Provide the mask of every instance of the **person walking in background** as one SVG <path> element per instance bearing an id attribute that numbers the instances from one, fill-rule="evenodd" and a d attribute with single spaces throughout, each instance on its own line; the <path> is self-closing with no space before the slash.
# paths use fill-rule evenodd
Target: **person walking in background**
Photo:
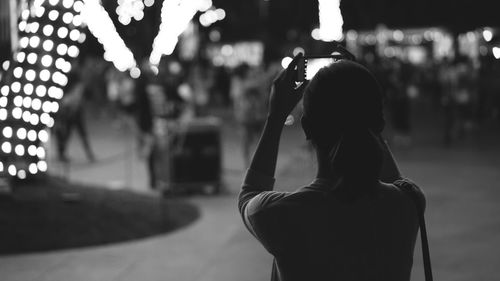
<path id="1" fill-rule="evenodd" d="M 134 96 L 133 101 L 130 105 L 130 110 L 135 120 L 137 128 L 137 135 L 139 156 L 145 160 L 148 174 L 149 183 L 149 187 L 153 189 L 157 187 L 155 168 L 154 152 L 155 148 L 153 126 L 153 110 L 152 108 L 151 95 L 147 92 L 151 81 L 149 80 L 147 66 L 143 65 L 141 76 L 137 79 L 135 81 L 133 93 Z M 162 89 L 159 85 L 155 88 L 160 88 L 162 92 Z"/>
<path id="2" fill-rule="evenodd" d="M 380 136 L 384 126 L 382 93 L 374 77 L 366 68 L 352 61 L 342 60 L 320 70 L 310 83 L 296 86 L 295 82 L 297 61 L 303 54 L 299 54 L 275 80 L 271 93 L 269 110 L 262 134 L 251 163 L 247 171 L 239 197 L 238 207 L 247 228 L 274 257 L 272 280 L 347 280 L 366 281 L 370 280 L 403 281 L 410 280 L 418 223 L 417 211 L 411 197 L 401 188 L 409 186 L 418 197 L 423 210 L 425 206 L 425 198 L 419 188 L 412 182 L 402 177 L 386 143 Z M 310 140 L 316 152 L 318 166 L 316 179 L 309 185 L 294 192 L 283 192 L 273 191 L 274 179 L 281 133 L 287 117 L 302 97 L 304 92 L 302 125 L 306 138 Z"/>
<path id="3" fill-rule="evenodd" d="M 265 120 L 265 115 L 266 109 L 265 100 L 261 90 L 261 85 L 260 80 L 248 65 L 241 65 L 236 69 L 231 85 L 231 91 L 233 103 L 234 114 L 240 128 L 242 135 L 242 153 L 244 161 L 244 165 L 247 166 L 250 161 L 250 151 L 252 146 L 256 141 Z"/>
<path id="4" fill-rule="evenodd" d="M 411 101 L 408 93 L 409 83 L 409 73 L 408 66 L 405 66 L 401 61 L 394 59 L 388 74 L 388 85 L 387 89 L 389 110 L 390 112 L 391 122 L 394 132 L 393 141 L 394 145 L 406 147 L 411 144 Z"/>
<path id="5" fill-rule="evenodd" d="M 85 118 L 85 103 L 84 103 L 86 91 L 85 85 L 77 73 L 71 73 L 68 79 L 68 83 L 65 90 L 65 94 L 60 103 L 60 108 L 57 114 L 57 121 L 54 128 L 57 141 L 57 147 L 58 159 L 63 162 L 69 161 L 67 154 L 67 148 L 73 129 L 75 129 L 79 135 L 85 152 L 88 159 L 91 163 L 96 160 L 89 141 L 88 136 Z"/>

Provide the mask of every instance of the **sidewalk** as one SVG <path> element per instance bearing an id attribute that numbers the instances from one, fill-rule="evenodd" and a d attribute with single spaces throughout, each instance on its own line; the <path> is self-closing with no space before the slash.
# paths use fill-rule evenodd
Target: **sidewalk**
<path id="1" fill-rule="evenodd" d="M 164 281 L 225 280 L 267 280 L 270 273 L 271 258 L 244 228 L 237 210 L 236 201 L 244 169 L 237 134 L 232 125 L 222 128 L 224 180 L 227 191 L 217 196 L 193 196 L 188 199 L 200 208 L 201 218 L 190 226 L 165 235 L 112 245 L 33 254 L 0 257 L 0 281 L 18 280 L 76 281 L 109 280 L 117 281 L 136 280 L 146 281 L 160 280 Z M 87 163 L 78 138 L 74 137 L 70 145 L 71 164 L 67 169 L 50 155 L 51 173 L 66 177 L 71 181 L 117 189 L 130 189 L 137 192 L 154 194 L 147 186 L 145 165 L 134 153 L 134 137 L 130 131 L 114 126 L 108 122 L 93 122 L 90 126 L 91 142 L 98 160 L 95 164 Z M 283 145 L 280 155 L 279 165 L 284 166 L 296 145 L 291 141 Z M 295 135 L 299 131 L 290 128 L 285 134 Z"/>
<path id="2" fill-rule="evenodd" d="M 105 246 L 36 254 L 0 257 L 0 280 L 5 281 L 45 280 L 50 281 L 171 281 L 222 281 L 269 280 L 272 259 L 243 227 L 236 206 L 236 197 L 244 168 L 240 156 L 237 135 L 232 127 L 226 127 L 223 132 L 224 162 L 224 179 L 229 190 L 222 195 L 212 197 L 194 196 L 188 200 L 200 207 L 201 217 L 197 222 L 176 232 L 131 242 Z M 497 250 L 500 246 L 500 203 L 500 192 L 498 188 L 500 180 L 500 147 L 496 142 L 499 138 L 488 133 L 482 136 L 488 139 L 473 139 L 452 149 L 444 149 L 432 143 L 409 149 L 396 149 L 395 154 L 400 162 L 402 171 L 422 186 L 428 198 L 427 211 L 428 228 L 435 279 L 442 281 L 496 280 L 499 272 L 500 257 Z M 113 159 L 94 166 L 86 165 L 82 152 L 78 152 L 78 143 L 72 142 L 74 165 L 69 174 L 69 179 L 114 188 L 131 188 L 139 192 L 147 192 L 144 165 L 140 162 L 133 162 L 131 181 L 126 178 L 127 158 L 120 154 L 132 139 L 129 133 L 118 134 L 101 124 L 92 128 L 92 142 L 99 159 Z M 285 129 L 279 157 L 277 184 L 277 190 L 291 190 L 310 182 L 314 174 L 313 158 L 304 148 L 300 129 L 296 126 Z M 419 244 L 417 244 L 412 280 L 424 280 Z"/>

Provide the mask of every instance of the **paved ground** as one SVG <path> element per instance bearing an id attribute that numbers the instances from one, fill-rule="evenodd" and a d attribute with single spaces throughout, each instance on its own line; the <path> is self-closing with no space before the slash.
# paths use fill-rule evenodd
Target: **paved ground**
<path id="1" fill-rule="evenodd" d="M 39 254 L 0 257 L 0 280 L 93 281 L 163 280 L 182 281 L 226 281 L 269 280 L 271 258 L 260 245 L 255 242 L 242 226 L 236 208 L 236 197 L 243 170 L 243 166 L 238 147 L 238 136 L 230 125 L 223 129 L 224 165 L 224 179 L 228 188 L 226 193 L 215 197 L 195 196 L 190 199 L 201 208 L 202 216 L 200 220 L 188 227 L 169 234 L 122 244 Z M 436 120 L 430 119 L 415 128 L 415 145 L 411 148 L 400 148 L 395 151 L 403 172 L 422 186 L 428 197 L 428 226 L 436 280 L 497 280 L 500 262 L 498 251 L 500 247 L 500 188 L 500 147 L 498 134 L 492 132 L 500 127 L 489 127 L 449 149 L 442 148 L 437 133 Z M 64 169 L 55 162 L 52 166 L 52 173 L 68 176 L 71 180 L 101 185 L 111 188 L 128 188 L 147 193 L 144 164 L 131 152 L 134 146 L 130 131 L 116 128 L 111 122 L 94 122 L 91 128 L 93 145 L 100 161 L 90 166 L 86 162 L 77 140 L 71 144 L 73 161 L 69 169 Z M 314 173 L 313 157 L 306 151 L 298 127 L 290 127 L 285 130 L 279 163 L 278 189 L 290 189 L 309 183 Z M 423 280 L 420 253 L 418 249 L 416 253 L 413 280 Z"/>

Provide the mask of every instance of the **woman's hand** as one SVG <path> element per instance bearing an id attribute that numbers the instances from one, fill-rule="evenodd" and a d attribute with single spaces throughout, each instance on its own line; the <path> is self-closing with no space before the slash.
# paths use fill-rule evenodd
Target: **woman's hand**
<path id="1" fill-rule="evenodd" d="M 296 82 L 297 72 L 296 68 L 299 60 L 303 57 L 302 53 L 297 54 L 286 69 L 281 71 L 281 72 L 274 81 L 271 89 L 270 100 L 269 118 L 273 118 L 284 123 L 287 117 L 302 98 L 304 89 L 307 83 L 304 82 L 298 86 Z"/>

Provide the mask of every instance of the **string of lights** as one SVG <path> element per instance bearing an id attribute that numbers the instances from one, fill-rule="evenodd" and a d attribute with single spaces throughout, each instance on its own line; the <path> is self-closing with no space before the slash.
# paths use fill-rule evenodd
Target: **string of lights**
<path id="1" fill-rule="evenodd" d="M 4 66 L 6 72 L 2 79 L 0 90 L 0 132 L 2 136 L 0 147 L 0 176 L 10 175 L 23 179 L 29 175 L 47 171 L 46 152 L 46 145 L 49 139 L 49 130 L 54 124 L 54 115 L 59 109 L 59 102 L 64 93 L 64 88 L 68 82 L 68 75 L 72 68 L 71 61 L 79 55 L 79 46 L 85 39 L 85 34 L 82 30 L 82 21 L 79 13 L 84 5 L 80 0 L 35 0 L 30 9 L 23 10 L 18 26 L 19 38 L 19 50 L 15 52 L 11 62 Z"/>
<path id="2" fill-rule="evenodd" d="M 144 11 L 145 4 L 140 0 L 117 0 L 118 7 L 116 9 L 116 13 L 119 17 L 118 18 L 119 22 L 124 25 L 128 25 L 131 21 L 132 18 L 138 21 L 142 20 L 144 17 Z"/>
<path id="3" fill-rule="evenodd" d="M 187 27 L 189 23 L 198 11 L 203 12 L 207 11 L 212 5 L 212 0 L 164 0 L 161 13 L 161 22 L 158 33 L 153 42 L 153 49 L 149 59 L 151 64 L 158 65 L 160 62 L 162 55 L 168 55 L 172 54 L 178 41 L 179 36 Z"/>
<path id="4" fill-rule="evenodd" d="M 112 62 L 115 67 L 120 71 L 124 71 L 134 69 L 137 64 L 133 54 L 116 30 L 116 28 L 109 15 L 101 4 L 99 0 L 85 0 L 81 10 L 81 20 L 85 23 L 92 34 L 102 45 L 104 49 L 104 59 L 107 61 Z"/>
<path id="5" fill-rule="evenodd" d="M 210 9 L 201 14 L 199 18 L 199 21 L 202 26 L 207 27 L 215 23 L 215 22 L 223 20 L 226 16 L 226 11 L 220 8 L 216 8 L 218 9 Z"/>
<path id="6" fill-rule="evenodd" d="M 343 36 L 343 32 L 342 28 L 343 24 L 343 19 L 340 8 L 340 0 L 318 0 L 319 18 L 319 25 L 320 23 L 318 34 L 319 39 L 325 41 L 338 41 L 342 40 Z"/>

